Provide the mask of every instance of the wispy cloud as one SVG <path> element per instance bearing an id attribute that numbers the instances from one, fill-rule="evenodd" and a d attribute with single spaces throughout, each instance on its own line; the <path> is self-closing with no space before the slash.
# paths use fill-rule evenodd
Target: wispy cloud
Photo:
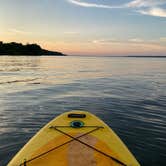
<path id="1" fill-rule="evenodd" d="M 120 5 L 118 6 L 107 5 L 94 3 L 85 2 L 82 0 L 66 0 L 69 2 L 79 6 L 85 7 L 100 8 L 105 8 L 109 9 L 118 8 L 122 8 L 125 7 Z"/>
<path id="2" fill-rule="evenodd" d="M 135 8 L 146 7 L 150 7 L 157 6 L 161 5 L 166 4 L 166 1 L 164 0 L 134 0 L 126 4 L 126 6 Z"/>
<path id="3" fill-rule="evenodd" d="M 23 34 L 21 35 L 25 34 L 23 35 L 30 34 L 32 33 L 30 32 L 18 29 L 12 28 L 8 30 L 10 33 L 17 34 Z"/>
<path id="4" fill-rule="evenodd" d="M 132 38 L 130 39 L 125 39 L 127 40 L 121 39 L 101 39 L 93 40 L 92 43 L 97 44 L 106 44 L 121 43 L 132 43 L 135 44 L 133 43 L 137 44 L 146 43 L 144 42 L 148 43 L 150 43 L 140 38 Z"/>
<path id="5" fill-rule="evenodd" d="M 166 4 L 166 0 L 131 0 L 130 2 L 115 6 L 113 5 L 107 5 L 99 3 L 94 3 L 86 2 L 83 0 L 67 0 L 68 2 L 79 6 L 93 8 L 100 8 L 111 9 L 130 8 L 137 12 L 141 13 L 140 14 L 152 16 L 161 17 L 166 17 L 166 9 L 162 8 L 162 6 Z"/>
<path id="6" fill-rule="evenodd" d="M 120 43 L 139 43 L 137 44 L 142 43 L 148 42 L 146 43 L 152 43 L 152 41 L 145 41 L 144 39 L 138 38 L 132 38 L 130 39 L 125 39 L 127 40 L 119 39 L 101 39 L 93 40 L 92 43 L 97 44 L 105 44 Z"/>
<path id="7" fill-rule="evenodd" d="M 144 40 L 140 38 L 132 38 L 128 40 L 128 42 L 132 42 L 139 43 L 144 42 Z"/>
<path id="8" fill-rule="evenodd" d="M 107 44 L 116 42 L 120 42 L 118 40 L 114 39 L 96 39 L 98 40 L 93 40 L 92 43 L 97 44 Z"/>
<path id="9" fill-rule="evenodd" d="M 160 54 L 160 55 L 165 53 L 166 49 L 164 42 L 159 41 L 161 40 L 159 39 L 145 39 L 137 37 L 136 38 L 120 39 L 113 40 L 111 39 L 105 38 L 107 39 L 97 39 L 92 41 L 93 45 L 93 48 L 98 49 L 97 53 L 101 51 L 99 50 L 103 50 L 109 54 L 118 55 L 124 55 L 124 54 L 128 55 L 132 54 L 131 55 L 135 54 L 138 55 L 153 55 Z M 162 40 L 164 41 L 166 37 L 162 37 Z"/>
<path id="10" fill-rule="evenodd" d="M 96 39 L 91 41 L 92 43 L 97 44 L 106 44 L 121 43 L 136 44 L 140 45 L 141 44 L 149 44 L 154 45 L 152 44 L 157 45 L 155 44 L 159 45 L 162 44 L 166 42 L 166 37 L 160 37 L 162 38 L 156 39 L 146 40 L 141 38 L 137 38 L 121 39 Z"/>
<path id="11" fill-rule="evenodd" d="M 75 35 L 79 34 L 79 32 L 73 31 L 68 31 L 64 32 L 64 34 L 69 35 Z"/>
<path id="12" fill-rule="evenodd" d="M 149 9 L 139 10 L 138 12 L 142 14 L 147 15 L 159 17 L 166 17 L 166 9 L 158 8 L 151 8 Z"/>
<path id="13" fill-rule="evenodd" d="M 140 14 L 153 16 L 158 17 L 166 17 L 166 9 L 163 9 L 161 6 L 165 4 L 166 4 L 166 0 L 134 0 L 130 2 L 126 5 L 130 8 L 135 8 L 140 9 L 136 11 L 140 13 Z"/>

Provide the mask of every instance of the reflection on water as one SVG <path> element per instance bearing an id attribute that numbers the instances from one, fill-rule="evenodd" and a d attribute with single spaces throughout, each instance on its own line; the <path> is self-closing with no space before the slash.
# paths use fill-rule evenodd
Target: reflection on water
<path id="1" fill-rule="evenodd" d="M 114 129 L 134 154 L 143 166 L 161 166 L 166 165 L 166 124 L 165 126 L 166 118 L 166 60 L 161 58 L 119 58 L 97 57 L 12 57 L 0 57 L 0 147 L 0 162 L 2 166 L 6 164 L 11 158 L 26 142 L 39 129 L 46 123 L 60 113 L 74 109 L 80 109 L 87 110 L 95 114 L 104 120 L 110 126 Z"/>

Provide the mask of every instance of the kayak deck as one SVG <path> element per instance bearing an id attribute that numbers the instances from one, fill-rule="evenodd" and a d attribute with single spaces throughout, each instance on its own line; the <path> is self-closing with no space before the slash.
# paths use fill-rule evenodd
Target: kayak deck
<path id="1" fill-rule="evenodd" d="M 41 129 L 16 155 L 7 166 L 20 166 L 18 165 L 35 166 L 37 165 L 42 166 L 76 166 L 123 166 L 139 166 L 138 162 L 120 139 L 105 123 L 91 113 L 82 111 L 73 111 L 62 114 L 54 119 Z"/>

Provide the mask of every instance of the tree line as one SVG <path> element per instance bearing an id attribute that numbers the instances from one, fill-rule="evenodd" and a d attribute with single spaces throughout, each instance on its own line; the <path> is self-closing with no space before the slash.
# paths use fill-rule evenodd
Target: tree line
<path id="1" fill-rule="evenodd" d="M 60 52 L 46 50 L 41 48 L 40 45 L 36 44 L 28 44 L 24 45 L 21 43 L 12 42 L 10 43 L 6 43 L 0 42 L 0 55 L 65 55 Z"/>

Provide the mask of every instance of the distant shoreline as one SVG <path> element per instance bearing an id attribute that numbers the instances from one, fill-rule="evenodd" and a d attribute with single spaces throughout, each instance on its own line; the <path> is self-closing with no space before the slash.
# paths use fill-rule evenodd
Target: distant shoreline
<path id="1" fill-rule="evenodd" d="M 122 56 L 116 55 L 118 56 L 114 55 L 110 56 L 112 55 L 71 55 L 69 56 L 80 57 L 78 56 L 83 57 L 106 57 L 119 58 L 117 57 L 122 58 L 122 57 L 127 58 L 166 58 L 166 56 L 150 56 L 146 55 L 145 56 L 143 55 L 138 56 L 140 55 L 130 55 L 132 56 L 128 55 L 129 56 L 125 55 L 127 56 L 123 55 L 125 56 L 120 55 Z"/>
<path id="2" fill-rule="evenodd" d="M 166 56 L 123 56 L 125 57 L 129 57 L 142 58 L 140 57 L 145 58 L 166 58 Z"/>
<path id="3" fill-rule="evenodd" d="M 21 43 L 12 42 L 10 43 L 6 43 L 0 42 L 0 56 L 66 56 L 66 55 L 60 52 L 55 51 L 51 51 L 44 49 L 42 49 L 40 45 L 34 44 L 28 44 L 24 45 Z"/>

